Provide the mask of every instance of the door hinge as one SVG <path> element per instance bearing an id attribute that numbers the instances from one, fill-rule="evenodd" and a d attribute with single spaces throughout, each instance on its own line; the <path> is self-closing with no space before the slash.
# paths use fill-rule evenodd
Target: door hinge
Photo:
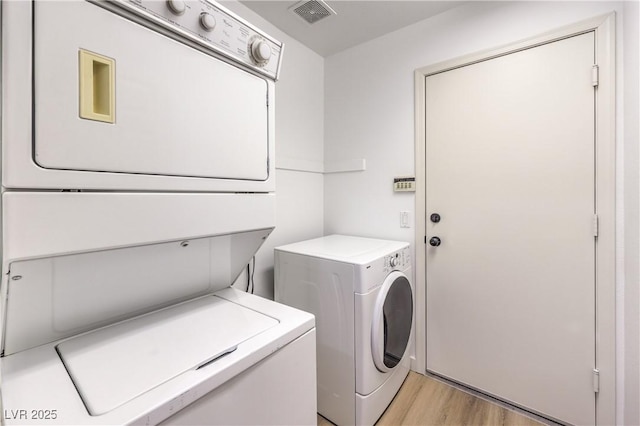
<path id="1" fill-rule="evenodd" d="M 594 237 L 598 237 L 599 229 L 599 219 L 597 214 L 593 216 L 593 233 Z"/>
<path id="2" fill-rule="evenodd" d="M 598 87 L 599 83 L 599 69 L 598 65 L 593 65 L 592 70 L 592 83 L 593 87 Z"/>
<path id="3" fill-rule="evenodd" d="M 266 105 L 268 108 L 269 104 L 269 96 L 267 93 L 266 98 Z"/>
<path id="4" fill-rule="evenodd" d="M 593 371 L 593 391 L 598 394 L 600 386 L 599 370 L 594 368 Z"/>

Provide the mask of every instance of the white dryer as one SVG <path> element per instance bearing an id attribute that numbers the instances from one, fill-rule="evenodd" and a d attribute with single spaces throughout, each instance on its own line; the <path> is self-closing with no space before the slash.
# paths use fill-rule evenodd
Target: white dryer
<path id="1" fill-rule="evenodd" d="M 0 356 L 2 424 L 97 425 L 152 424 L 316 424 L 315 334 L 312 315 L 230 288 L 275 226 L 274 95 L 284 45 L 212 0 L 139 1 L 129 0 L 50 2 L 32 0 L 1 3 L 2 106 L 0 188 L 1 197 Z"/>
<path id="2" fill-rule="evenodd" d="M 338 235 L 324 237 L 275 248 L 275 300 L 312 313 L 316 316 L 317 338 L 318 412 L 336 424 L 372 425 L 377 421 L 396 394 L 409 371 L 411 342 L 413 335 L 413 291 L 409 243 Z"/>

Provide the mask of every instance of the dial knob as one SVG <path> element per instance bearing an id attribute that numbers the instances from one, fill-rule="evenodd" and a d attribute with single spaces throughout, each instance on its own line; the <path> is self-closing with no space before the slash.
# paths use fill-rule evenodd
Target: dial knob
<path id="1" fill-rule="evenodd" d="M 185 13 L 186 9 L 186 4 L 184 0 L 167 0 L 167 4 L 172 13 L 176 14 L 177 15 L 181 15 Z"/>
<path id="2" fill-rule="evenodd" d="M 263 40 L 255 40 L 251 45 L 251 51 L 253 58 L 257 63 L 262 64 L 266 64 L 269 60 L 272 54 L 271 49 L 267 42 Z"/>
<path id="3" fill-rule="evenodd" d="M 215 20 L 214 16 L 206 12 L 204 12 L 200 14 L 200 24 L 203 29 L 210 32 L 211 31 L 215 28 L 216 24 L 216 20 Z"/>
<path id="4" fill-rule="evenodd" d="M 390 260 L 390 266 L 393 267 L 399 266 L 398 265 L 399 262 L 397 257 L 392 257 Z"/>

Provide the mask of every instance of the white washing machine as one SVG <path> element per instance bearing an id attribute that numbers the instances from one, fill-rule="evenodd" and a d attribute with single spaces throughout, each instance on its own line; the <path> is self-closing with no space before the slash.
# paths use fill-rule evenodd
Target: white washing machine
<path id="1" fill-rule="evenodd" d="M 409 371 L 414 307 L 410 251 L 409 243 L 339 235 L 338 234 L 275 248 L 275 300 L 312 313 L 316 316 L 317 337 L 318 413 L 339 425 L 371 425 L 375 423 L 393 399 Z"/>
<path id="2" fill-rule="evenodd" d="M 202 424 L 316 424 L 315 332 L 313 315 L 231 288 L 275 226 L 275 86 L 284 45 L 212 0 L 90 0 L 86 1 L 21 1 L 0 3 L 2 109 L 0 187 L 1 196 L 0 359 L 2 425 L 46 424 L 51 425 Z"/>
<path id="3" fill-rule="evenodd" d="M 244 268 L 247 261 L 271 230 L 260 230 L 184 241 L 33 259 L 13 261 L 7 278 L 8 296 L 5 302 L 3 351 L 1 357 L 3 425 L 92 425 L 165 424 L 177 425 L 316 424 L 315 332 L 313 315 L 229 287 Z"/>

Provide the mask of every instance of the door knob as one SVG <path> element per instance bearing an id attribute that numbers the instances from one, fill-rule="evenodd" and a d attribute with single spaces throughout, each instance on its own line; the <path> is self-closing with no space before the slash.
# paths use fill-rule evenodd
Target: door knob
<path id="1" fill-rule="evenodd" d="M 430 215 L 430 219 L 433 223 L 437 223 L 440 222 L 441 218 L 441 217 L 438 213 L 434 213 Z"/>
<path id="2" fill-rule="evenodd" d="M 429 244 L 434 247 L 441 245 L 441 240 L 439 237 L 435 236 L 436 237 L 432 237 L 429 241 Z"/>

